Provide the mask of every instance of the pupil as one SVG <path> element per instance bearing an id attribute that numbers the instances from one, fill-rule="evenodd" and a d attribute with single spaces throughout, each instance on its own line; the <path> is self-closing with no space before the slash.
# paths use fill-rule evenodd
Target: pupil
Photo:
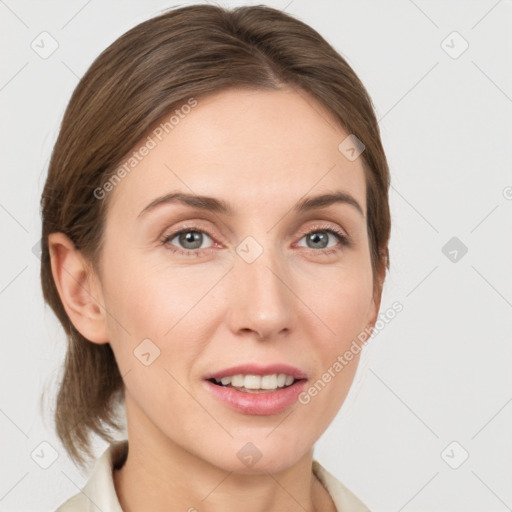
<path id="1" fill-rule="evenodd" d="M 180 240 L 183 244 L 191 243 L 193 246 L 187 248 L 191 249 L 195 249 L 200 247 L 201 245 L 201 234 L 198 232 L 194 231 L 190 231 L 181 235 Z"/>
<path id="2" fill-rule="evenodd" d="M 315 245 L 318 241 L 322 241 L 323 239 L 324 243 L 327 239 L 326 235 L 324 234 L 323 234 L 314 233 L 310 235 L 310 240 L 312 240 Z M 324 247 L 325 247 L 325 245 L 321 246 Z"/>

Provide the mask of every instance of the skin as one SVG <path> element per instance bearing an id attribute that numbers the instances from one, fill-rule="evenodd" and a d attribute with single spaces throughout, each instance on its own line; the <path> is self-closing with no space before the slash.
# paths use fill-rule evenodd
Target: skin
<path id="1" fill-rule="evenodd" d="M 306 371 L 311 386 L 343 354 L 361 331 L 376 324 L 382 289 L 374 290 L 366 221 L 366 188 L 362 160 L 348 161 L 337 147 L 348 134 L 338 125 L 328 111 L 311 97 L 288 88 L 280 90 L 229 89 L 198 99 L 198 104 L 111 192 L 100 271 L 97 275 L 62 232 L 49 235 L 53 274 L 67 313 L 78 330 L 93 343 L 110 343 L 124 380 L 130 449 L 125 465 L 114 473 L 115 487 L 122 507 L 126 512 L 179 510 L 238 511 L 250 512 L 335 510 L 331 498 L 312 473 L 313 445 L 331 423 L 349 391 L 358 363 L 359 354 L 306 405 L 296 403 L 278 415 L 256 416 L 233 411 L 205 390 L 202 379 L 207 373 L 244 362 L 285 362 Z M 172 191 L 212 196 L 230 202 L 236 213 L 231 217 L 192 208 L 179 203 L 162 205 L 138 219 L 138 215 L 153 199 Z M 349 204 L 337 204 L 298 215 L 291 210 L 299 199 L 337 190 L 349 192 L 361 206 L 363 215 Z M 147 337 L 160 349 L 160 356 L 147 367 L 134 356 L 134 350 Z M 264 251 L 253 263 L 247 263 L 235 250 L 248 235 L 254 238 Z M 162 238 L 184 227 L 203 233 L 201 249 L 176 237 L 164 244 Z M 255 465 L 247 468 L 236 455 L 247 442 L 253 443 L 263 455 Z M 313 231 L 328 237 L 329 255 L 301 231 Z M 336 236 L 322 231 L 326 227 L 340 229 L 352 242 L 349 247 L 342 246 Z M 191 256 L 172 252 L 172 248 L 197 253 Z"/>

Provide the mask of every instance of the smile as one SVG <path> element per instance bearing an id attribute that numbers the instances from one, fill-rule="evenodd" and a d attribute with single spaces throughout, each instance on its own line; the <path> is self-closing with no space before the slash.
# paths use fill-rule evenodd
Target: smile
<path id="1" fill-rule="evenodd" d="M 263 376 L 250 374 L 246 375 L 239 374 L 231 376 L 227 376 L 220 379 L 216 378 L 213 378 L 209 381 L 226 387 L 231 387 L 243 392 L 250 392 L 254 393 L 263 392 L 270 392 L 280 388 L 288 387 L 294 383 L 296 379 L 293 376 L 282 373 L 280 374 L 272 374 Z"/>

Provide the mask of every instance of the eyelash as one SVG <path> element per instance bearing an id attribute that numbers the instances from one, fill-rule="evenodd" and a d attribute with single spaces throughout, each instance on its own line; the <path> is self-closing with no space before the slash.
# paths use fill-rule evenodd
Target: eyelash
<path id="1" fill-rule="evenodd" d="M 332 247 L 318 250 L 310 248 L 305 249 L 317 255 L 327 256 L 338 252 L 345 247 L 350 247 L 352 243 L 349 238 L 342 231 L 332 227 L 333 226 L 316 226 L 315 228 L 305 231 L 300 232 L 301 239 L 305 236 L 309 235 L 313 233 L 323 231 L 336 236 L 341 244 Z M 183 228 L 170 234 L 164 236 L 161 240 L 161 244 L 165 246 L 174 253 L 186 256 L 194 256 L 199 257 L 205 252 L 212 251 L 214 248 L 182 250 L 171 245 L 170 241 L 180 234 L 190 232 L 198 232 L 207 234 L 213 241 L 214 239 L 207 231 L 196 226 L 191 225 Z"/>

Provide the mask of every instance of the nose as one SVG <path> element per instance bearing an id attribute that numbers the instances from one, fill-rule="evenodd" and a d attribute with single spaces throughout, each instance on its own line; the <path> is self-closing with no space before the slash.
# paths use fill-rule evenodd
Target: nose
<path id="1" fill-rule="evenodd" d="M 285 267 L 268 247 L 257 259 L 249 263 L 242 258 L 237 256 L 231 273 L 232 285 L 228 300 L 230 329 L 236 335 L 246 332 L 255 332 L 261 340 L 266 339 L 270 340 L 288 334 L 293 331 L 296 324 L 296 311 L 298 298 L 294 295 L 290 276 Z"/>

